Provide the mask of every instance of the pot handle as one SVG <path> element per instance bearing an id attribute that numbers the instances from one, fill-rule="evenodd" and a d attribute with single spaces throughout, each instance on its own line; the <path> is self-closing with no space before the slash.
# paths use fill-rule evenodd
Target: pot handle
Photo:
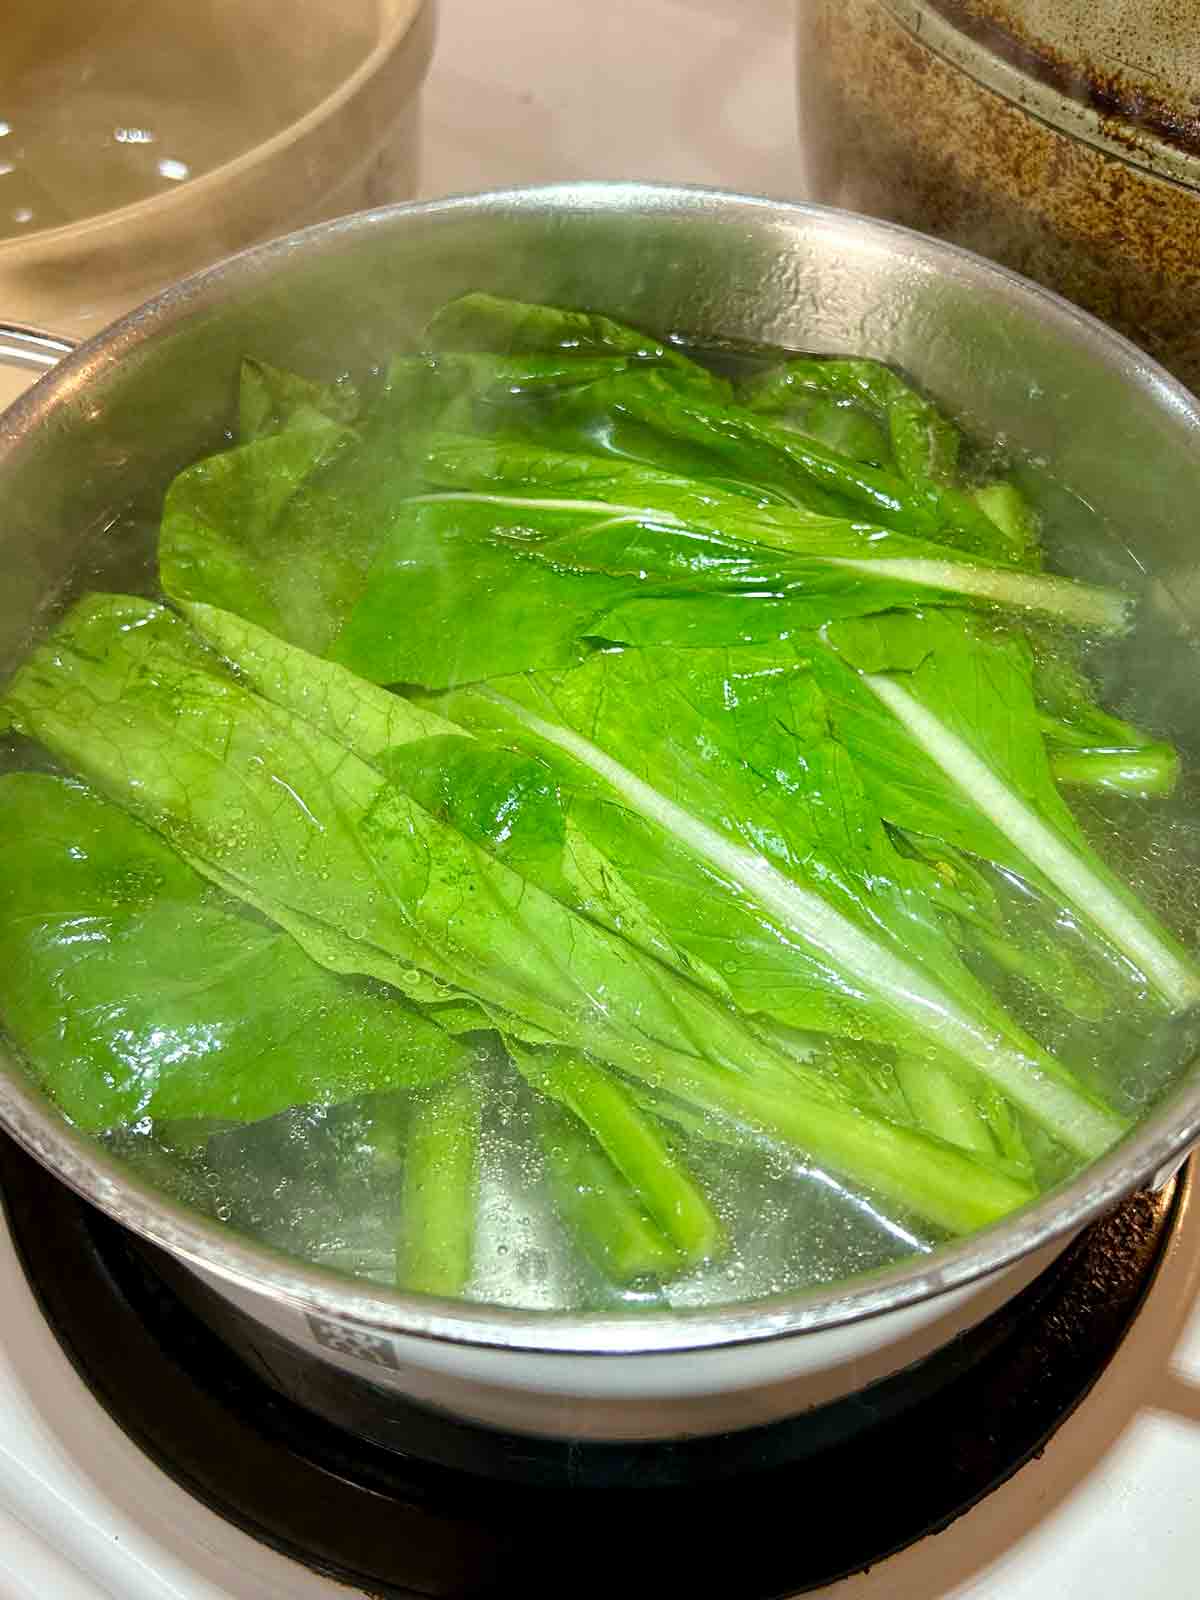
<path id="1" fill-rule="evenodd" d="M 0 322 L 0 365 L 44 373 L 55 367 L 61 359 L 73 351 L 78 342 L 65 336 L 57 335 L 24 324 Z"/>

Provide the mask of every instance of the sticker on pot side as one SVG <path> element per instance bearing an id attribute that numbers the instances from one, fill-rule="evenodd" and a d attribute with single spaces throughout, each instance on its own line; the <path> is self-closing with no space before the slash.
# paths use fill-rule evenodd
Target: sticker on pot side
<path id="1" fill-rule="evenodd" d="M 322 1353 L 322 1358 L 349 1372 L 364 1363 L 376 1368 L 379 1382 L 413 1393 L 420 1387 L 420 1375 L 405 1357 L 404 1344 L 387 1334 L 357 1323 L 308 1312 L 274 1301 L 268 1296 L 228 1282 L 196 1265 L 191 1268 L 220 1298 L 232 1303 L 255 1323 L 268 1328 L 293 1343 Z"/>
<path id="2" fill-rule="evenodd" d="M 307 1313 L 305 1319 L 314 1341 L 324 1349 L 334 1354 L 378 1365 L 398 1372 L 401 1366 L 393 1342 L 390 1338 L 353 1325 Z"/>

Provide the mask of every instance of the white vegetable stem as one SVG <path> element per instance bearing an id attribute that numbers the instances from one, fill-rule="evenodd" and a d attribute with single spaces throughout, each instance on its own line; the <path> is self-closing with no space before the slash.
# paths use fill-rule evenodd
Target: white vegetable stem
<path id="1" fill-rule="evenodd" d="M 1200 975 L 1130 908 L 1021 797 L 1012 791 L 974 751 L 903 686 L 887 676 L 863 674 L 864 681 L 950 779 L 1013 842 L 1056 888 L 1133 962 L 1173 1006 L 1182 1010 L 1200 1000 Z"/>
<path id="2" fill-rule="evenodd" d="M 690 525 L 671 513 L 648 508 L 600 500 L 530 496 L 464 491 L 442 491 L 409 496 L 407 505 L 455 502 L 492 505 L 502 509 L 602 514 L 616 521 L 647 521 L 686 531 Z"/>
<path id="3" fill-rule="evenodd" d="M 1074 1151 L 1088 1158 L 1101 1153 L 1124 1131 L 1121 1121 L 1083 1097 L 1055 1075 L 1051 1058 L 1043 1057 L 1031 1040 L 1029 1050 L 1016 1047 L 995 1030 L 967 1014 L 923 974 L 816 895 L 793 882 L 766 860 L 676 804 L 573 730 L 549 722 L 493 689 L 479 690 L 540 738 L 591 768 L 643 816 L 660 825 L 749 894 L 786 928 L 908 1022 L 922 1028 L 938 1043 L 981 1073 Z"/>
<path id="4" fill-rule="evenodd" d="M 988 600 L 1009 607 L 1045 613 L 1068 625 L 1119 633 L 1127 630 L 1129 602 L 1116 592 L 1083 584 L 1069 578 L 1026 573 L 999 567 L 977 566 L 960 561 L 884 557 L 865 559 L 830 557 L 831 564 L 861 571 L 873 577 L 888 577 L 920 587 L 928 587 Z"/>
<path id="5" fill-rule="evenodd" d="M 768 517 L 758 524 L 748 510 L 744 522 L 753 530 L 754 540 L 796 559 L 819 562 L 871 576 L 980 599 L 1011 608 L 1043 613 L 1069 625 L 1121 634 L 1129 625 L 1129 601 L 1119 593 L 1060 576 L 1039 574 L 959 560 L 918 557 L 862 556 L 834 556 L 811 550 L 771 546 L 771 533 L 781 526 Z M 455 503 L 484 504 L 507 510 L 554 511 L 605 516 L 599 527 L 629 522 L 687 532 L 703 525 L 667 511 L 601 500 L 525 496 L 455 490 L 410 496 L 409 504 Z M 825 518 L 831 530 L 844 530 L 844 523 Z M 744 531 L 735 531 L 735 537 L 745 538 Z"/>

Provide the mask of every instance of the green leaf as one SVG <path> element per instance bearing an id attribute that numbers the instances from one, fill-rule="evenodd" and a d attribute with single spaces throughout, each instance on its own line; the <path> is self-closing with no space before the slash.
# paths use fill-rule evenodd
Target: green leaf
<path id="1" fill-rule="evenodd" d="M 504 356 L 559 353 L 573 360 L 619 357 L 624 363 L 667 367 L 698 390 L 718 397 L 727 393 L 728 386 L 679 350 L 601 314 L 516 301 L 478 292 L 451 301 L 436 314 L 426 329 L 425 342 L 431 350 L 489 352 Z"/>
<path id="2" fill-rule="evenodd" d="M 987 571 L 985 559 L 933 540 L 913 538 L 850 516 L 831 517 L 801 506 L 775 504 L 765 499 L 752 504 L 744 486 L 740 493 L 710 477 L 689 476 L 607 454 L 557 450 L 511 437 L 483 438 L 471 434 L 457 435 L 439 426 L 422 446 L 421 471 L 428 483 L 443 489 L 611 503 L 627 510 L 668 512 L 675 523 L 797 553 L 935 561 L 944 567 L 948 561 Z M 1036 594 L 1070 591 L 1063 579 L 1038 579 L 1009 572 L 1005 579 L 1014 595 L 1025 592 L 1034 606 Z M 1024 557 L 1023 541 L 993 540 L 997 547 L 990 558 L 1002 564 L 993 581 L 1004 577 L 1004 567 Z M 993 485 L 973 493 L 999 495 L 1010 486 Z"/>
<path id="3" fill-rule="evenodd" d="M 630 370 L 583 387 L 498 411 L 494 425 L 504 434 L 561 450 L 595 452 L 710 481 L 760 503 L 784 503 L 832 517 L 866 517 L 902 532 L 926 535 L 936 523 L 919 510 L 900 525 L 890 520 L 903 510 L 896 494 L 875 492 L 884 481 L 902 495 L 900 482 L 740 408 L 713 402 L 710 396 L 698 394 L 667 370 Z"/>
<path id="4" fill-rule="evenodd" d="M 381 435 L 366 439 L 311 411 L 284 430 L 197 463 L 176 478 L 167 492 L 159 546 L 160 579 L 164 590 L 174 600 L 200 602 L 226 609 L 319 654 L 324 650 L 359 596 L 376 549 L 414 483 L 401 453 Z"/>
<path id="5" fill-rule="evenodd" d="M 739 400 L 751 410 L 770 415 L 785 413 L 816 395 L 833 395 L 864 408 L 888 429 L 890 450 L 901 477 L 915 485 L 929 480 L 946 485 L 954 482 L 961 442 L 957 429 L 929 402 L 885 364 L 864 358 L 795 357 L 750 379 L 739 390 Z"/>
<path id="6" fill-rule="evenodd" d="M 854 535 L 839 519 L 757 498 L 711 477 L 691 475 L 609 454 L 579 449 L 560 449 L 511 435 L 484 436 L 438 427 L 422 441 L 419 470 L 428 488 L 559 502 L 566 500 L 669 514 L 666 522 L 726 533 L 735 538 L 756 538 L 746 529 L 762 528 L 761 542 L 788 549 L 823 531 Z"/>
<path id="7" fill-rule="evenodd" d="M 423 444 L 419 468 L 425 480 L 465 505 L 490 503 L 498 509 L 534 511 L 538 502 L 548 511 L 579 509 L 581 532 L 586 532 L 588 514 L 615 520 L 620 527 L 632 518 L 656 529 L 658 540 L 687 533 L 695 541 L 722 540 L 745 556 L 754 544 L 794 556 L 842 563 L 846 570 L 912 585 L 913 591 L 942 589 L 976 601 L 1044 613 L 1056 621 L 1119 632 L 1127 626 L 1128 599 L 1123 595 L 1066 578 L 1025 573 L 1009 564 L 1020 553 L 1004 545 L 992 564 L 963 550 L 903 534 L 849 516 L 827 516 L 802 507 L 757 503 L 710 478 L 692 477 L 608 455 L 556 450 L 510 438 L 482 439 L 437 430 Z M 785 564 L 757 575 L 764 589 L 786 585 L 790 569 Z M 697 567 L 702 551 L 693 551 L 690 566 Z M 812 583 L 811 567 L 798 569 Z"/>
<path id="8" fill-rule="evenodd" d="M 383 543 L 361 598 L 330 651 L 334 659 L 370 681 L 444 687 L 517 671 L 569 665 L 584 658 L 588 641 L 692 647 L 761 642 L 895 605 L 972 602 L 1035 607 L 1067 621 L 1123 627 L 1124 600 L 1079 584 L 945 558 L 939 547 L 844 521 L 725 516 L 726 508 L 688 517 L 635 502 L 571 498 L 560 494 L 448 491 L 414 498 Z M 653 500 L 680 499 L 661 482 L 652 488 Z"/>
<path id="9" fill-rule="evenodd" d="M 419 1083 L 458 1067 L 464 1047 L 375 982 L 336 976 L 310 960 L 291 939 L 213 889 L 148 829 L 86 789 L 47 774 L 15 773 L 0 779 L 0 1009 L 10 1032 L 46 1089 L 70 1118 L 92 1132 L 149 1117 L 257 1120 L 293 1104 L 335 1101 L 373 1090 Z"/>
<path id="10" fill-rule="evenodd" d="M 327 384 L 276 368 L 264 362 L 247 358 L 243 360 L 240 373 L 238 435 L 243 444 L 295 427 L 310 427 L 314 413 L 336 423 L 348 426 L 356 422 L 360 408 L 360 398 L 354 385 L 346 378 Z"/>
<path id="11" fill-rule="evenodd" d="M 741 405 L 721 405 L 681 383 L 669 371 L 631 370 L 580 389 L 514 408 L 504 425 L 535 441 L 562 448 L 594 449 L 697 476 L 717 476 L 761 495 L 764 489 L 789 502 L 829 515 L 866 518 L 887 528 L 994 558 L 1012 554 L 1003 533 L 963 489 L 922 476 L 911 483 L 900 475 L 851 458 Z"/>
<path id="12" fill-rule="evenodd" d="M 1008 866 L 1032 882 L 1049 887 L 1132 964 L 1170 1005 L 1183 1010 L 1200 998 L 1200 976 L 1192 956 L 1096 855 L 1053 782 L 1034 702 L 1032 653 L 1022 637 L 989 631 L 967 619 L 933 613 L 924 616 L 897 614 L 831 625 L 824 636 L 857 672 L 885 713 L 885 730 L 868 749 L 879 767 L 896 748 L 908 749 L 906 783 L 911 787 L 915 773 L 924 790 L 914 807 L 905 807 L 902 793 L 881 802 L 885 814 L 897 825 L 950 838 L 951 842 Z M 916 813 L 935 814 L 944 801 L 956 838 L 943 825 L 921 826 Z M 854 748 L 864 748 L 860 726 Z"/>
<path id="13" fill-rule="evenodd" d="M 447 702 L 445 710 L 477 727 L 494 706 L 531 752 L 559 752 L 606 789 L 612 803 L 640 817 L 707 867 L 726 888 L 714 911 L 722 919 L 729 899 L 743 899 L 789 959 L 790 1009 L 771 1012 L 792 1025 L 872 1034 L 917 1050 L 946 1050 L 994 1083 L 1083 1154 L 1108 1144 L 1122 1125 L 1012 1022 L 961 962 L 936 907 L 923 900 L 905 859 L 895 849 L 845 747 L 830 734 L 824 695 L 807 662 L 744 649 L 732 652 L 616 651 L 599 653 L 571 672 L 510 678 Z M 653 880 L 625 851 L 612 858 L 649 906 L 673 927 L 684 949 L 715 915 L 701 912 L 694 926 L 666 913 Z M 732 994 L 746 1006 L 736 959 L 722 963 Z M 605 851 L 622 848 L 616 833 L 603 837 Z M 673 874 L 666 893 L 677 893 Z"/>

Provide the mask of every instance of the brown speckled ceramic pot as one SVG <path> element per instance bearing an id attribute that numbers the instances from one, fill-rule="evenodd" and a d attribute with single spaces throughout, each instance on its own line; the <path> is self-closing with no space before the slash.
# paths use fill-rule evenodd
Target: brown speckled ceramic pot
<path id="1" fill-rule="evenodd" d="M 812 197 L 906 224 L 974 249 L 1060 291 L 1136 340 L 1193 389 L 1200 388 L 1200 34 L 1195 0 L 1008 0 L 799 0 L 800 116 Z"/>

